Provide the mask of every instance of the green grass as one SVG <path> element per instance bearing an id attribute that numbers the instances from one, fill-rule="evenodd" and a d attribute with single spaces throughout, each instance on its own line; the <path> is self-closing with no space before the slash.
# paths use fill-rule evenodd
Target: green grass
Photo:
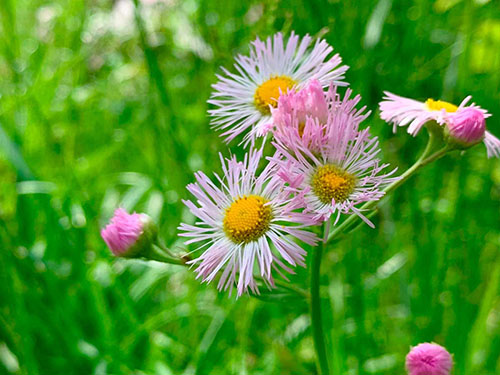
<path id="1" fill-rule="evenodd" d="M 183 249 L 175 230 L 181 219 L 191 220 L 180 200 L 188 196 L 184 188 L 196 170 L 219 171 L 218 151 L 228 154 L 228 149 L 208 126 L 206 103 L 220 65 L 230 67 L 234 53 L 246 53 L 249 41 L 279 31 L 324 36 L 351 67 L 346 78 L 374 114 L 365 122 L 381 140 L 385 159 L 404 171 L 416 158 L 426 142 L 423 134 L 415 139 L 400 131 L 396 135 L 378 118 L 376 107 L 384 89 L 419 99 L 440 98 L 457 103 L 468 95 L 494 115 L 488 121 L 489 130 L 500 136 L 500 9 L 498 2 L 465 0 L 373 1 L 181 1 L 150 7 L 135 18 L 132 10 L 112 19 L 112 2 L 103 0 L 2 0 L 0 14 L 0 373 L 53 375 L 62 374 L 314 374 L 316 370 L 307 303 L 280 293 L 234 300 L 195 280 L 191 270 L 170 265 L 113 259 L 98 234 L 116 205 L 148 213 L 161 224 L 161 235 L 170 247 Z M 439 342 L 455 355 L 454 375 L 491 375 L 500 373 L 500 161 L 486 159 L 484 147 L 478 146 L 462 155 L 452 154 L 426 168 L 385 201 L 375 219 L 376 230 L 363 226 L 350 237 L 326 250 L 322 265 L 322 292 L 328 349 L 335 374 L 404 374 L 404 357 L 410 346 L 425 340 Z M 307 271 L 301 270 L 291 279 L 294 284 L 307 289 Z M 127 22 L 118 30 L 112 28 L 119 20 Z"/>

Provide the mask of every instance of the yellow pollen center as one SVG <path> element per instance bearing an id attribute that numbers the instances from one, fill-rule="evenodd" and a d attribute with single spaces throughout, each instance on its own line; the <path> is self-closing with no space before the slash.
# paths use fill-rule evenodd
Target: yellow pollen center
<path id="1" fill-rule="evenodd" d="M 256 240 L 264 234 L 269 228 L 272 217 L 272 211 L 270 206 L 265 204 L 269 201 L 259 196 L 253 195 L 249 195 L 236 199 L 226 211 L 223 223 L 223 227 L 226 234 L 234 243 L 248 243 Z"/>
<path id="2" fill-rule="evenodd" d="M 337 203 L 341 203 L 348 199 L 349 196 L 353 191 L 355 187 L 356 181 L 355 177 L 339 168 L 333 165 L 326 165 L 318 168 L 312 178 L 312 190 L 322 203 L 329 204 L 333 200 Z"/>
<path id="3" fill-rule="evenodd" d="M 254 103 L 257 108 L 261 113 L 266 114 L 270 113 L 269 105 L 275 108 L 277 107 L 277 101 L 281 93 L 285 93 L 297 83 L 294 80 L 286 76 L 276 76 L 272 77 L 260 85 L 256 90 L 254 96 Z"/>
<path id="4" fill-rule="evenodd" d="M 430 97 L 425 103 L 429 110 L 437 111 L 441 111 L 443 109 L 447 112 L 456 112 L 458 108 L 457 106 L 451 103 L 444 101 L 438 100 L 434 100 Z"/>

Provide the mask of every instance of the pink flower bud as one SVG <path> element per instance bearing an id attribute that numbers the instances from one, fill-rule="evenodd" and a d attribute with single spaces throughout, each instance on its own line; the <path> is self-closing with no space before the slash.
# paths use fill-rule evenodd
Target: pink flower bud
<path id="1" fill-rule="evenodd" d="M 311 80 L 307 86 L 297 92 L 292 91 L 280 96 L 277 108 L 272 110 L 273 120 L 275 126 L 279 128 L 287 125 L 287 118 L 293 112 L 298 120 L 298 123 L 304 125 L 308 117 L 317 118 L 320 123 L 326 123 L 328 116 L 328 104 L 325 98 L 325 94 L 321 85 L 318 80 Z"/>
<path id="2" fill-rule="evenodd" d="M 484 139 L 486 128 L 484 113 L 477 109 L 472 107 L 465 107 L 467 108 L 460 109 L 449 116 L 446 122 L 449 135 L 451 140 L 462 146 L 468 147 L 478 143 Z"/>
<path id="3" fill-rule="evenodd" d="M 449 375 L 452 365 L 452 357 L 445 348 L 437 344 L 431 343 L 423 343 L 412 348 L 406 357 L 406 367 L 409 375 Z"/>
<path id="4" fill-rule="evenodd" d="M 129 214 L 122 208 L 115 209 L 115 211 L 110 223 L 105 228 L 101 230 L 101 236 L 109 248 L 115 256 L 126 257 L 137 257 L 143 255 L 150 249 L 152 244 L 156 238 L 157 232 L 156 226 L 152 220 L 148 215 L 135 213 Z"/>

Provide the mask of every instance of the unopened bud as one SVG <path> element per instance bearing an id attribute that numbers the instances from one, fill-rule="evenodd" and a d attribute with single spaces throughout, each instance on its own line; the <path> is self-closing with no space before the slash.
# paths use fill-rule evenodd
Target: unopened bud
<path id="1" fill-rule="evenodd" d="M 446 127 L 449 141 L 460 148 L 468 148 L 482 141 L 485 136 L 486 126 L 484 113 L 477 109 L 472 107 L 468 107 L 461 109 L 449 116 L 446 122 Z"/>
<path id="2" fill-rule="evenodd" d="M 450 353 L 443 347 L 434 343 L 422 343 L 412 348 L 406 358 L 406 368 L 409 374 L 410 375 L 449 375 L 453 363 Z"/>
<path id="3" fill-rule="evenodd" d="M 156 242 L 158 230 L 156 225 L 148 215 L 135 213 L 129 214 L 122 208 L 118 208 L 115 212 L 110 222 L 101 232 L 101 236 L 109 248 L 115 256 L 131 258 L 144 256 L 148 254 L 152 245 Z"/>

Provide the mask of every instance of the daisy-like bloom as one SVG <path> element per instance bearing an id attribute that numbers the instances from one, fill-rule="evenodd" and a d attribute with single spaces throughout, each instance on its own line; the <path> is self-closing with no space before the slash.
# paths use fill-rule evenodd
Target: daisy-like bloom
<path id="1" fill-rule="evenodd" d="M 411 349 L 406 358 L 406 367 L 409 375 L 449 375 L 451 369 L 453 364 L 452 358 L 448 351 L 443 347 L 434 343 L 422 343 Z"/>
<path id="2" fill-rule="evenodd" d="M 214 128 L 222 131 L 222 135 L 228 143 L 241 133 L 249 130 L 244 139 L 245 145 L 253 142 L 256 137 L 264 133 L 262 128 L 269 124 L 271 117 L 271 109 L 276 107 L 280 95 L 294 89 L 300 90 L 310 79 L 317 79 L 323 87 L 327 87 L 330 83 L 343 86 L 347 85 L 343 80 L 347 66 L 339 66 L 342 60 L 338 54 L 331 55 L 333 49 L 326 41 L 319 39 L 313 44 L 312 39 L 308 34 L 301 39 L 293 31 L 286 42 L 282 34 L 278 33 L 264 41 L 257 38 L 251 45 L 249 56 L 237 55 L 234 67 L 238 73 L 232 73 L 222 67 L 224 75 L 216 75 L 219 81 L 213 85 L 214 91 L 209 102 L 218 108 L 208 110 L 212 119 L 211 123 Z"/>
<path id="3" fill-rule="evenodd" d="M 199 278 L 208 283 L 215 279 L 219 273 L 218 289 L 231 291 L 236 283 L 238 297 L 249 290 L 259 293 L 254 277 L 256 267 L 260 276 L 269 287 L 274 287 L 272 268 L 282 276 L 282 270 L 292 273 L 290 266 L 303 265 L 306 252 L 292 238 L 298 239 L 310 245 L 316 245 L 317 239 L 315 235 L 301 228 L 313 224 L 307 217 L 296 211 L 295 202 L 283 188 L 283 183 L 276 175 L 277 166 L 270 162 L 260 174 L 256 174 L 262 151 L 253 150 L 245 156 L 243 162 L 238 162 L 234 156 L 226 161 L 222 157 L 223 177 L 215 175 L 221 187 L 215 184 L 202 172 L 195 173 L 196 183 L 190 184 L 186 188 L 197 198 L 197 205 L 189 200 L 183 202 L 199 220 L 195 225 L 181 224 L 179 229 L 184 232 L 178 235 L 191 238 L 184 243 L 203 243 L 198 249 L 207 249 L 197 258 L 188 263 L 198 265 L 196 271 Z"/>
<path id="4" fill-rule="evenodd" d="M 319 137 L 321 132 L 327 131 L 327 141 L 317 150 L 311 150 L 302 140 L 301 135 L 290 136 L 286 144 L 278 138 L 273 144 L 282 156 L 274 160 L 281 165 L 280 175 L 289 185 L 290 189 L 299 195 L 297 199 L 302 199 L 306 208 L 304 212 L 310 214 L 316 222 L 327 221 L 332 215 L 336 215 L 335 224 L 339 219 L 341 214 L 356 214 L 369 225 L 373 227 L 372 223 L 366 218 L 356 206 L 367 201 L 379 200 L 384 194 L 383 188 L 397 179 L 391 176 L 396 170 L 385 174 L 381 172 L 389 165 L 385 164 L 380 165 L 377 155 L 380 151 L 377 138 L 370 137 L 368 129 L 359 131 L 359 123 L 370 114 L 363 114 L 353 106 L 360 100 L 359 96 L 349 100 L 352 91 L 348 90 L 342 101 L 332 87 L 330 95 L 331 100 L 335 100 L 330 106 L 326 128 L 316 127 L 311 129 Z"/>
<path id="5" fill-rule="evenodd" d="M 394 123 L 394 132 L 397 126 L 408 126 L 408 133 L 414 136 L 418 133 L 427 122 L 432 121 L 436 121 L 439 125 L 444 125 L 447 118 L 452 114 L 465 108 L 474 108 L 482 112 L 486 117 L 489 116 L 486 111 L 477 106 L 473 102 L 470 106 L 466 106 L 470 100 L 471 96 L 466 97 L 459 106 L 440 100 L 428 99 L 424 102 L 417 101 L 412 99 L 399 96 L 386 91 L 384 99 L 379 105 L 381 111 L 380 116 L 383 120 Z"/>
<path id="6" fill-rule="evenodd" d="M 444 101 L 438 100 L 428 99 L 424 102 L 420 102 L 415 100 L 398 96 L 388 92 L 385 92 L 384 100 L 379 104 L 381 112 L 380 116 L 383 120 L 394 123 L 394 132 L 397 126 L 404 126 L 408 125 L 408 133 L 415 136 L 426 123 L 430 121 L 434 121 L 446 127 L 452 139 L 451 140 L 464 147 L 469 147 L 481 141 L 485 143 L 487 150 L 488 157 L 496 156 L 500 157 L 500 140 L 488 131 L 486 131 L 485 120 L 491 115 L 486 111 L 473 103 L 468 105 L 471 96 L 466 97 L 458 106 Z"/>
<path id="7" fill-rule="evenodd" d="M 126 257 L 130 258 L 145 255 L 147 251 L 151 246 L 156 238 L 157 234 L 157 228 L 155 224 L 148 215 L 135 213 L 129 214 L 122 208 L 117 208 L 109 224 L 101 230 L 101 236 L 109 248 L 115 256 Z"/>

